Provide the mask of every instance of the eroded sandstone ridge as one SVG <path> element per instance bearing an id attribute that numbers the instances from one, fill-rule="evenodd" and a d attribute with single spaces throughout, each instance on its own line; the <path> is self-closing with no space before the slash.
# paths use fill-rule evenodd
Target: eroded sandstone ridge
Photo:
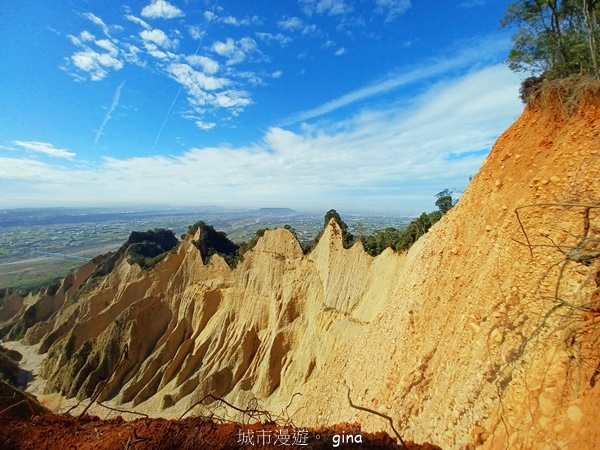
<path id="1" fill-rule="evenodd" d="M 346 384 L 351 390 L 354 402 L 390 415 L 405 439 L 432 442 L 444 448 L 550 448 L 591 449 L 600 447 L 600 430 L 596 420 L 600 412 L 600 99 L 587 98 L 576 113 L 564 116 L 552 109 L 529 109 L 500 137 L 459 203 L 404 255 L 389 250 L 374 258 L 366 254 L 359 243 L 344 250 L 339 227 L 332 221 L 315 249 L 306 256 L 288 230 L 268 231 L 233 271 L 216 255 L 205 266 L 189 235 L 175 252 L 147 271 L 128 263 L 125 254 L 93 261 L 62 282 L 55 292 L 25 299 L 5 298 L 0 320 L 15 338 L 24 333 L 25 343 L 39 343 L 47 356 L 43 372 L 50 388 L 71 396 L 88 397 L 110 376 L 127 343 L 129 352 L 100 396 L 157 415 L 172 416 L 210 393 L 243 407 L 255 401 L 266 410 L 292 413 L 295 421 L 309 426 L 358 421 L 371 431 L 387 426 L 380 418 L 353 409 L 348 405 Z"/>

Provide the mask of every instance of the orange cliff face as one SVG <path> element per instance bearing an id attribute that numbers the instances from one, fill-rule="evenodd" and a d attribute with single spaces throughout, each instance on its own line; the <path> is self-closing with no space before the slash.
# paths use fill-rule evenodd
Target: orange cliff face
<path id="1" fill-rule="evenodd" d="M 111 272 L 77 294 L 74 287 L 55 305 L 56 313 L 28 328 L 24 341 L 39 344 L 47 354 L 43 372 L 49 388 L 70 396 L 89 397 L 112 372 L 126 343 L 129 347 L 128 359 L 119 367 L 99 397 L 157 416 L 175 417 L 209 393 L 244 407 L 256 401 L 262 409 L 292 415 L 295 422 L 310 426 L 359 421 L 367 431 L 388 426 L 380 418 L 349 407 L 346 386 L 350 387 L 353 403 L 375 409 L 393 418 L 397 429 L 405 439 L 431 442 L 445 448 L 598 448 L 600 432 L 594 422 L 600 411 L 599 371 L 600 305 L 600 258 L 593 255 L 600 251 L 600 99 L 590 98 L 571 116 L 560 116 L 552 110 L 528 110 L 501 136 L 458 204 L 405 254 L 388 250 L 374 258 L 364 252 L 360 243 L 344 250 L 338 226 L 332 221 L 315 249 L 306 256 L 288 230 L 269 231 L 233 271 L 216 255 L 205 266 L 190 236 L 152 270 L 143 270 L 121 258 Z"/>

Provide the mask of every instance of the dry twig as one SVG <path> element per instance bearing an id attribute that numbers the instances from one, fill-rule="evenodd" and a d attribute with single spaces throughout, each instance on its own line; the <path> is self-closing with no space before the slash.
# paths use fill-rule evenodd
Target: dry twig
<path id="1" fill-rule="evenodd" d="M 202 404 L 206 399 L 211 399 L 215 401 L 218 401 L 239 412 L 248 416 L 253 419 L 255 419 L 258 417 L 263 416 L 267 419 L 265 423 L 275 423 L 271 415 L 268 411 L 255 409 L 242 409 L 235 406 L 223 399 L 215 396 L 211 394 L 208 394 L 202 398 L 202 399 L 195 403 L 186 410 L 179 418 L 180 420 L 186 415 L 194 408 L 198 405 Z"/>
<path id="2" fill-rule="evenodd" d="M 344 383 L 347 389 L 347 398 L 351 407 L 355 409 L 371 413 L 376 415 L 387 420 L 395 434 L 401 443 L 405 450 L 409 450 L 401 436 L 395 427 L 393 421 L 391 417 L 379 412 L 369 408 L 362 406 L 354 404 L 351 399 L 350 394 L 351 392 L 349 387 Z"/>

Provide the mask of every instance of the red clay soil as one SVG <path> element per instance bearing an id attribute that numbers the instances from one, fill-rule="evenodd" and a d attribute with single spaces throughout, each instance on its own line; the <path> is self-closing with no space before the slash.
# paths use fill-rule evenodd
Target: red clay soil
<path id="1" fill-rule="evenodd" d="M 30 419 L 0 418 L 0 450 L 27 449 L 77 450 L 88 449 L 106 450 L 111 449 L 141 449 L 145 450 L 184 449 L 280 449 L 285 448 L 304 449 L 327 449 L 331 448 L 354 449 L 403 449 L 395 440 L 385 433 L 362 433 L 358 425 L 342 424 L 320 429 L 297 429 L 271 424 L 258 424 L 246 425 L 231 423 L 217 424 L 204 418 L 188 418 L 183 420 L 143 419 L 128 422 L 119 417 L 106 421 L 94 416 L 74 417 L 66 415 L 47 414 Z M 409 450 L 442 450 L 436 446 L 428 444 L 419 445 L 406 442 Z"/>

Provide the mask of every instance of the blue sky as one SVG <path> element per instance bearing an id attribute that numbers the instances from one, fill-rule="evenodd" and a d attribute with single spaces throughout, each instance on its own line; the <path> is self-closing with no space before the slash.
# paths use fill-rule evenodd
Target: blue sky
<path id="1" fill-rule="evenodd" d="M 517 118 L 523 108 L 517 96 L 520 79 L 503 64 L 510 48 L 510 31 L 498 28 L 509 1 L 493 0 L 139 0 L 123 2 L 56 0 L 49 2 L 22 0 L 3 4 L 0 55 L 4 69 L 0 75 L 0 207 L 172 204 L 176 205 L 277 206 L 293 208 L 414 214 L 434 209 L 434 194 L 445 188 L 463 189 L 477 171 L 495 139 Z"/>

